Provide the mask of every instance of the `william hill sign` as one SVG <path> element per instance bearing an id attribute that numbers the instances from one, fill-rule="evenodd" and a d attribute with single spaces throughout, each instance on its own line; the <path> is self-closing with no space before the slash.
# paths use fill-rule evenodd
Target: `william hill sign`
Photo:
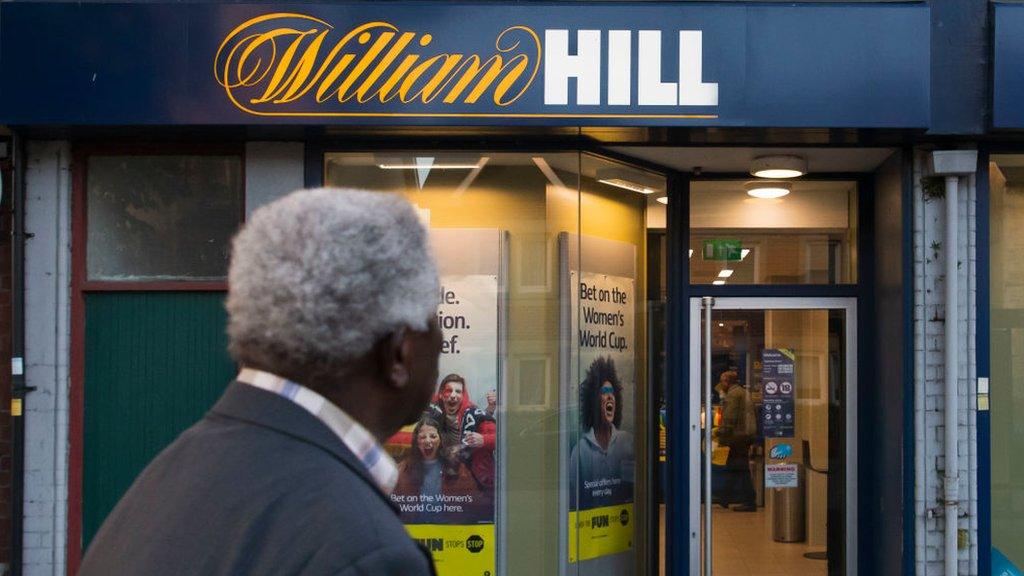
<path id="1" fill-rule="evenodd" d="M 362 2 L 332 4 L 102 3 L 25 2 L 0 3 L 0 53 L 27 56 L 0 60 L 0 124 L 331 124 L 857 127 L 927 127 L 929 116 L 929 11 L 924 4 L 726 4 L 563 1 L 542 3 Z"/>
<path id="2" fill-rule="evenodd" d="M 571 30 L 562 28 L 535 29 L 525 25 L 510 25 L 497 32 L 488 46 L 459 47 L 454 35 L 438 37 L 426 30 L 406 30 L 387 21 L 370 21 L 341 31 L 325 20 L 304 14 L 272 13 L 251 18 L 232 30 L 220 45 L 215 60 L 215 77 L 233 104 L 247 114 L 271 116 L 336 116 L 427 115 L 435 117 L 578 117 L 717 118 L 716 113 L 687 114 L 686 109 L 713 109 L 718 107 L 718 83 L 703 81 L 703 34 L 701 30 L 679 30 L 672 54 L 665 49 L 661 30 Z M 537 93 L 544 107 L 534 112 L 519 112 L 517 104 L 527 102 L 530 93 Z M 373 111 L 370 105 L 387 106 L 388 111 Z M 586 106 L 593 111 L 568 112 Z M 670 81 L 662 71 L 671 69 Z M 416 112 L 427 107 L 437 111 Z"/>

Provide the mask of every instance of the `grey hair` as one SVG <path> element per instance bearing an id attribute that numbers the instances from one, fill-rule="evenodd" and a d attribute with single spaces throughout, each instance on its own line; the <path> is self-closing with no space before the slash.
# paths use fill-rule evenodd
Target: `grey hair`
<path id="1" fill-rule="evenodd" d="M 323 380 L 339 375 L 348 364 L 368 353 L 377 341 L 402 327 L 425 331 L 438 306 L 439 280 L 425 229 L 411 204 L 396 194 L 326 188 L 296 191 L 255 211 L 233 242 L 227 302 L 229 350 L 236 362 L 291 378 Z"/>

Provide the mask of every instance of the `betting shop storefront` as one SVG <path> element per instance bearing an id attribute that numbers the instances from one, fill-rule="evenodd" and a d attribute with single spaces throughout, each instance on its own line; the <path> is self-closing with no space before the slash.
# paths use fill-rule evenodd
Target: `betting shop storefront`
<path id="1" fill-rule="evenodd" d="M 17 134 L 25 163 L 25 223 L 59 231 L 52 263 L 69 287 L 53 294 L 27 290 L 26 307 L 67 301 L 66 564 L 70 574 L 110 509 L 146 463 L 216 399 L 237 370 L 226 355 L 224 292 L 230 238 L 252 211 L 294 189 L 323 185 L 401 194 L 415 205 L 429 229 L 442 277 L 438 319 L 445 333 L 438 394 L 453 386 L 463 393 L 456 416 L 473 419 L 484 443 L 463 450 L 461 480 L 433 495 L 413 486 L 391 496 L 412 534 L 433 552 L 441 575 L 697 574 L 703 569 L 752 575 L 769 563 L 780 574 L 881 574 L 900 563 L 904 515 L 905 486 L 898 482 L 909 443 L 902 360 L 913 352 L 906 331 L 909 146 L 929 125 L 929 7 L 924 4 L 466 3 L 11 3 L 2 6 L 2 50 L 19 56 L 3 62 L 2 121 Z M 405 429 L 386 443 L 396 460 L 416 462 L 422 429 Z M 726 398 L 739 390 L 747 407 L 728 438 Z M 49 260 L 26 261 L 26 283 Z M 55 193 L 34 196 L 53 174 Z"/>

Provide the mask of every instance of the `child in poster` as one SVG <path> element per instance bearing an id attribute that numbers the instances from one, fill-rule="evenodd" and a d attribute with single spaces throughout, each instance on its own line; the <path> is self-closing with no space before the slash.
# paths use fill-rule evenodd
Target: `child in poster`
<path id="1" fill-rule="evenodd" d="M 469 386 L 462 374 L 452 373 L 442 379 L 433 400 L 411 432 L 399 432 L 388 443 L 388 451 L 398 460 L 399 476 L 390 498 L 397 507 L 410 534 L 430 551 L 440 576 L 494 575 L 497 545 L 495 538 L 495 504 L 497 423 L 495 417 L 497 398 L 494 390 L 485 393 L 487 408 L 479 408 L 469 400 Z"/>
<path id="2" fill-rule="evenodd" d="M 412 435 L 413 446 L 399 465 L 399 477 L 393 493 L 393 500 L 400 502 L 403 521 L 408 524 L 464 524 L 490 520 L 492 516 L 489 504 L 485 503 L 479 487 L 459 455 L 459 446 L 450 446 L 440 431 L 441 425 L 430 416 L 425 416 L 416 424 Z"/>
<path id="3" fill-rule="evenodd" d="M 399 459 L 399 479 L 391 498 L 399 507 L 403 520 L 407 525 L 424 524 L 461 524 L 494 523 L 496 421 L 494 415 L 493 393 L 488 393 L 489 406 L 482 410 L 470 401 L 466 392 L 466 381 L 461 375 L 453 373 L 443 378 L 431 404 L 425 411 L 411 434 L 397 434 L 390 443 L 393 454 L 405 452 Z M 440 493 L 440 500 L 459 506 L 435 507 L 429 506 Z"/>

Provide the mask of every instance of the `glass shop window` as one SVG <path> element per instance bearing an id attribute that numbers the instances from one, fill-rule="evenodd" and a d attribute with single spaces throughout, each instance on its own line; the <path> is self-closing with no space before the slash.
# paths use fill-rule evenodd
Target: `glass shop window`
<path id="1" fill-rule="evenodd" d="M 403 470 L 393 499 L 400 508 L 409 532 L 432 550 L 441 576 L 543 574 L 646 574 L 651 472 L 647 426 L 649 409 L 646 286 L 646 211 L 654 198 L 666 194 L 664 177 L 579 152 L 375 152 L 326 154 L 325 184 L 402 194 L 415 205 L 430 232 L 441 275 L 439 319 L 446 336 L 434 406 L 418 423 L 393 437 L 386 445 Z M 440 488 L 424 488 L 423 480 L 439 444 L 443 466 Z M 448 547 L 448 542 L 470 542 L 474 548 Z"/>
<path id="2" fill-rule="evenodd" d="M 696 181 L 691 183 L 690 202 L 690 238 L 689 253 L 691 284 L 738 285 L 772 284 L 805 285 L 854 284 L 857 280 L 857 185 L 851 181 L 812 181 L 800 180 L 785 183 L 775 189 L 757 188 L 749 181 Z"/>
<path id="3" fill-rule="evenodd" d="M 980 398 L 978 409 L 991 409 L 991 503 L 992 565 L 994 574 L 1014 574 L 1024 567 L 1024 540 L 1020 536 L 1024 531 L 1024 459 L 1019 456 L 1024 434 L 1024 383 L 1024 260 L 1021 255 L 1024 250 L 1024 236 L 1020 232 L 1024 224 L 1024 155 L 992 155 L 989 167 L 990 223 L 990 346 L 991 370 L 990 397 Z"/>

